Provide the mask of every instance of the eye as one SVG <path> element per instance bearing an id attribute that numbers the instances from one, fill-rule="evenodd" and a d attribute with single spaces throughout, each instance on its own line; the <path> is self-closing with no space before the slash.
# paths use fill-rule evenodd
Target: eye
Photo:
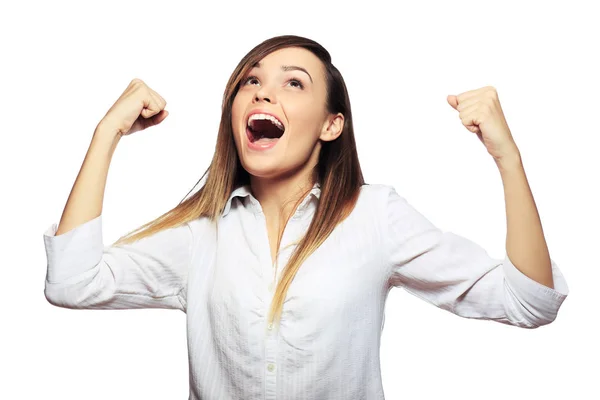
<path id="1" fill-rule="evenodd" d="M 288 81 L 292 86 L 303 90 L 304 86 L 300 80 L 295 78 L 293 78 Z"/>
<path id="2" fill-rule="evenodd" d="M 258 81 L 257 77 L 253 76 L 249 76 L 249 77 L 245 79 L 244 84 L 249 84 L 253 85 L 255 83 L 250 83 L 253 81 L 259 82 Z"/>

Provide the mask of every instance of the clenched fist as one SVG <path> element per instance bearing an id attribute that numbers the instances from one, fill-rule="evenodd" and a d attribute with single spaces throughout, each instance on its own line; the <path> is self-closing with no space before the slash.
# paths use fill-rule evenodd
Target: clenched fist
<path id="1" fill-rule="evenodd" d="M 137 78 L 132 80 L 126 89 L 108 111 L 101 121 L 102 126 L 121 135 L 127 135 L 161 123 L 167 117 L 169 113 L 165 110 L 166 102 L 160 95 L 149 87 L 140 79 Z"/>

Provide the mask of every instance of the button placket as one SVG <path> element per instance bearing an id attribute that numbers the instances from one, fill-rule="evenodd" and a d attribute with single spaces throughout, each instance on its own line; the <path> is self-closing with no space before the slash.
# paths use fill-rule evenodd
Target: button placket
<path id="1" fill-rule="evenodd" d="M 276 337 L 274 334 L 274 329 L 273 324 L 268 324 L 268 331 L 266 335 L 265 352 L 265 381 L 266 387 L 265 398 L 272 399 L 276 399 L 277 376 L 276 353 Z"/>

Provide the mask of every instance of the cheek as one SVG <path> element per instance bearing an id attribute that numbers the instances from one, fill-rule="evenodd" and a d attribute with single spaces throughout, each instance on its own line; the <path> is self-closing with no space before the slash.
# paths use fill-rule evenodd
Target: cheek
<path id="1" fill-rule="evenodd" d="M 241 112 L 239 104 L 239 102 L 236 97 L 232 105 L 231 116 L 231 122 L 234 129 L 235 130 L 237 130 L 237 126 L 239 123 Z"/>
<path id="2" fill-rule="evenodd" d="M 300 140 L 303 142 L 314 142 L 320 136 L 323 116 L 313 105 L 308 105 L 304 107 L 294 107 L 294 109 L 290 109 L 287 114 L 293 129 L 294 140 Z"/>
<path id="3" fill-rule="evenodd" d="M 239 152 L 240 139 L 239 136 L 240 122 L 243 114 L 243 110 L 240 106 L 242 105 L 237 97 L 232 104 L 231 115 L 231 119 L 232 133 L 235 145 Z"/>
<path id="4" fill-rule="evenodd" d="M 238 93 L 234 99 L 232 105 L 232 110 L 231 115 L 233 128 L 237 130 L 242 118 L 247 105 L 248 104 L 243 93 Z"/>

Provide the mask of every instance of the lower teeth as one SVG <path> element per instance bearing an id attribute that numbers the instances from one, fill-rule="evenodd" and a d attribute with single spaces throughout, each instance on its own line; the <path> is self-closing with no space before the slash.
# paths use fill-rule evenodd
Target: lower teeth
<path id="1" fill-rule="evenodd" d="M 255 141 L 255 143 L 261 142 L 262 143 L 272 142 L 276 140 L 278 140 L 278 138 L 267 138 L 263 137 Z"/>

